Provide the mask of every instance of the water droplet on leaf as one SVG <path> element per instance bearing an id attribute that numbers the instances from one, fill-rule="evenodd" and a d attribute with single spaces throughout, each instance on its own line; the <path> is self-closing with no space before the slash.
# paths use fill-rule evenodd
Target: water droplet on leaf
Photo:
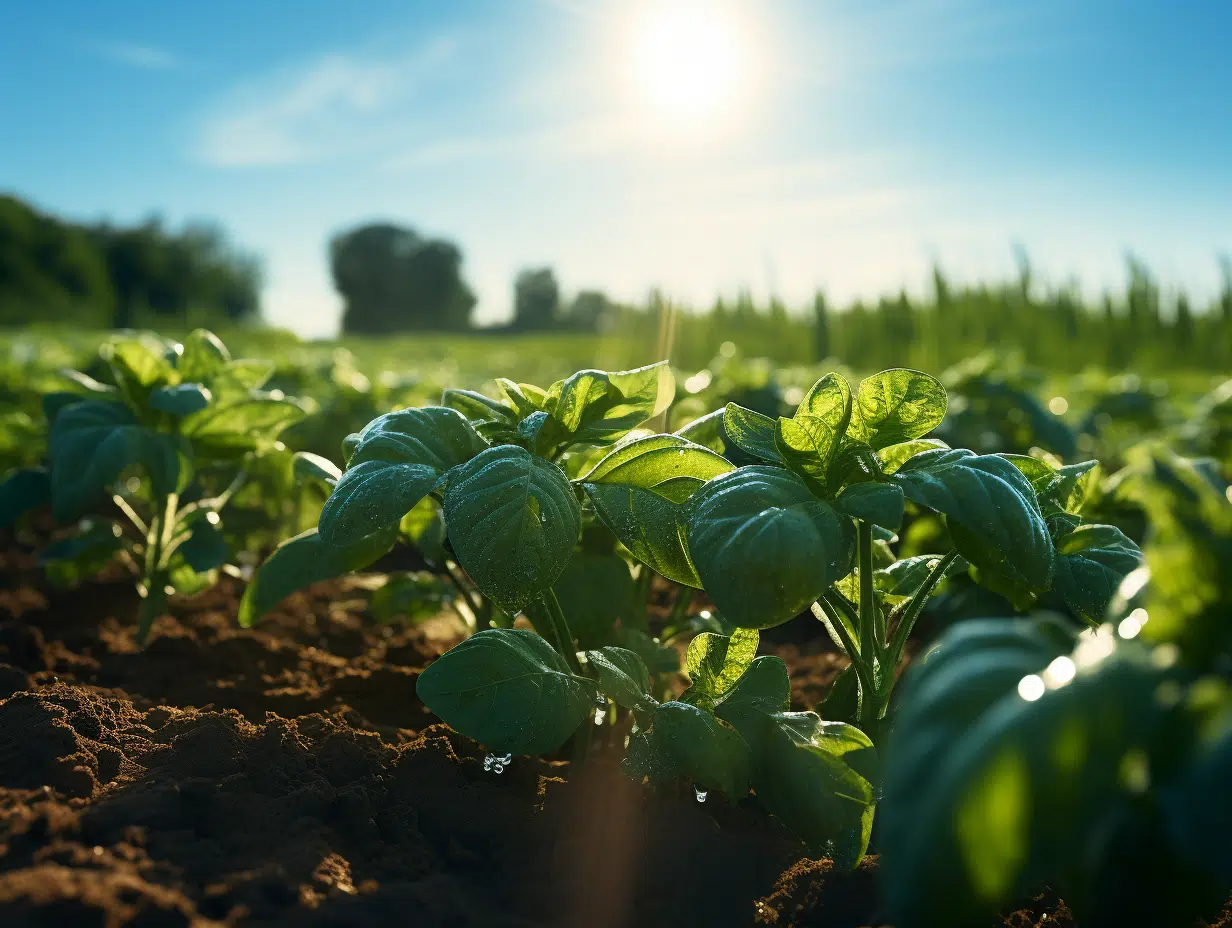
<path id="1" fill-rule="evenodd" d="M 702 803 L 706 802 L 708 795 L 708 791 L 702 789 L 695 783 L 693 787 L 695 797 L 697 802 Z"/>

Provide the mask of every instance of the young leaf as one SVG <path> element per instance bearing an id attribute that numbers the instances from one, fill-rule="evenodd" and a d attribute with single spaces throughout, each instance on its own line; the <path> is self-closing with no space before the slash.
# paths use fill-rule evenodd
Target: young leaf
<path id="1" fill-rule="evenodd" d="M 702 583 L 689 555 L 686 541 L 687 513 L 684 507 L 650 491 L 631 487 L 584 483 L 584 488 L 598 516 L 635 558 L 666 578 L 691 587 L 700 588 Z"/>
<path id="2" fill-rule="evenodd" d="M 1033 490 L 1025 476 L 1009 462 L 996 455 L 978 456 L 967 450 L 933 451 L 915 454 L 892 478 L 915 503 L 946 515 L 956 547 L 971 564 L 1004 577 L 1027 590 L 1040 591 L 1050 588 L 1053 571 L 1053 545 Z"/>
<path id="3" fill-rule="evenodd" d="M 892 530 L 897 530 L 901 525 L 904 514 L 904 494 L 900 487 L 892 483 L 864 482 L 848 485 L 833 502 L 834 508 L 841 513 Z"/>
<path id="4" fill-rule="evenodd" d="M 880 462 L 882 473 L 890 475 L 898 471 L 905 463 L 916 455 L 926 451 L 943 450 L 950 450 L 948 445 L 944 442 L 936 439 L 917 439 L 891 445 L 877 450 L 876 455 Z"/>
<path id="5" fill-rule="evenodd" d="M 388 552 L 393 546 L 396 536 L 395 530 L 388 529 L 360 540 L 358 544 L 347 547 L 330 546 L 321 540 L 317 529 L 313 528 L 280 544 L 270 556 L 257 570 L 245 590 L 239 606 L 238 619 L 241 627 L 250 627 L 285 597 L 316 582 L 331 579 L 366 567 Z"/>
<path id="6" fill-rule="evenodd" d="M 308 452 L 296 452 L 293 456 L 293 473 L 298 481 L 315 481 L 332 488 L 336 485 L 342 475 L 342 471 L 330 460 L 322 456 Z"/>
<path id="7" fill-rule="evenodd" d="M 245 396 L 213 404 L 184 416 L 180 428 L 181 434 L 191 439 L 198 446 L 226 456 L 272 443 L 282 430 L 307 416 L 307 407 L 277 393 L 264 394 L 252 392 Z"/>
<path id="8" fill-rule="evenodd" d="M 1060 594 L 1070 608 L 1088 623 L 1097 624 L 1102 621 L 1110 601 L 1126 575 L 1143 564 L 1142 552 L 1135 543 L 1114 526 L 1093 524 L 1080 526 L 1056 542 L 1056 564 L 1053 589 Z"/>
<path id="9" fill-rule="evenodd" d="M 8 529 L 25 513 L 50 502 L 51 496 L 51 486 L 48 472 L 41 468 L 25 468 L 12 471 L 0 485 L 0 529 Z"/>
<path id="10" fill-rule="evenodd" d="M 723 432 L 726 409 L 719 409 L 705 415 L 676 430 L 674 434 L 693 443 L 707 448 L 722 455 L 726 452 L 726 445 Z"/>
<path id="11" fill-rule="evenodd" d="M 736 730 L 707 711 L 684 702 L 672 701 L 658 705 L 654 715 L 654 727 L 660 734 L 683 774 L 707 790 L 714 789 L 722 792 L 736 802 L 748 794 L 749 787 L 750 754 L 748 745 Z"/>
<path id="12" fill-rule="evenodd" d="M 484 629 L 436 659 L 419 675 L 415 691 L 426 707 L 454 729 L 482 743 L 492 751 L 525 754 L 547 754 L 559 748 L 594 711 L 595 683 L 570 673 L 562 657 L 539 635 L 522 629 Z"/>
<path id="13" fill-rule="evenodd" d="M 674 435 L 660 434 L 634 440 L 616 448 L 603 458 L 590 472 L 580 479 L 582 483 L 625 486 L 651 491 L 675 503 L 683 503 L 707 480 L 735 469 L 721 455 Z"/>
<path id="14" fill-rule="evenodd" d="M 776 713 L 788 710 L 790 701 L 790 681 L 786 665 L 781 658 L 773 656 L 755 657 L 716 709 L 716 714 L 739 730 L 749 744 L 759 743 L 761 738 L 760 728 Z"/>
<path id="15" fill-rule="evenodd" d="M 185 472 L 180 460 L 182 450 L 172 437 L 155 433 L 139 424 L 127 406 L 101 400 L 85 400 L 66 407 L 57 415 L 49 436 L 53 513 L 59 521 L 70 521 L 84 515 L 126 468 L 141 465 L 164 493 L 176 491 Z"/>
<path id="16" fill-rule="evenodd" d="M 668 362 L 664 361 L 638 369 L 611 373 L 594 370 L 579 371 L 549 389 L 545 407 L 577 442 L 604 444 L 616 440 L 637 426 L 667 409 L 674 395 L 675 385 Z"/>
<path id="17" fill-rule="evenodd" d="M 183 383 L 173 386 L 162 386 L 151 391 L 148 402 L 150 407 L 180 417 L 205 409 L 211 401 L 211 392 L 202 383 Z"/>
<path id="18" fill-rule="evenodd" d="M 689 502 L 688 550 L 706 589 L 726 619 L 739 626 L 765 628 L 787 621 L 815 600 L 830 584 L 850 572 L 854 533 L 851 522 L 815 496 L 797 475 L 781 468 L 754 466 L 741 468 L 708 482 Z"/>
<path id="19" fill-rule="evenodd" d="M 448 388 L 442 392 L 441 406 L 454 409 L 462 413 L 465 417 L 473 422 L 499 421 L 514 425 L 520 417 L 513 407 L 498 400 L 494 400 L 476 391 Z"/>
<path id="20" fill-rule="evenodd" d="M 139 407 L 152 387 L 158 384 L 176 382 L 179 376 L 167 355 L 167 344 L 152 336 L 118 337 L 100 347 L 100 354 L 110 366 L 120 390 L 130 402 Z"/>
<path id="21" fill-rule="evenodd" d="M 587 652 L 588 664 L 598 677 L 599 687 L 603 694 L 623 708 L 649 713 L 654 711 L 657 704 L 651 695 L 649 673 L 642 659 L 634 651 L 610 646 Z"/>
<path id="22" fill-rule="evenodd" d="M 780 458 L 790 469 L 815 480 L 824 487 L 830 465 L 838 446 L 840 436 L 826 420 L 820 417 L 798 414 L 794 419 L 779 417 L 774 427 L 774 444 Z"/>
<path id="23" fill-rule="evenodd" d="M 850 438 L 868 442 L 875 450 L 924 436 L 942 422 L 945 416 L 947 400 L 945 389 L 937 379 L 922 372 L 905 369 L 891 369 L 873 375 L 860 382 L 852 408 L 851 421 L 847 433 Z"/>
<path id="24" fill-rule="evenodd" d="M 730 637 L 711 633 L 700 633 L 690 642 L 686 655 L 686 669 L 691 681 L 689 702 L 711 710 L 746 672 L 755 658 L 760 636 L 755 628 L 737 628 Z"/>
<path id="25" fill-rule="evenodd" d="M 1093 460 L 1070 465 L 1056 466 L 1044 459 L 1020 455 L 1002 454 L 1004 458 L 1014 464 L 1030 481 L 1045 515 L 1080 512 L 1089 485 L 1097 473 L 1098 462 Z"/>
<path id="26" fill-rule="evenodd" d="M 911 596 L 921 587 L 928 576 L 941 560 L 941 555 L 927 554 L 899 560 L 877 572 L 875 579 L 877 589 L 884 593 L 895 596 Z M 969 565 L 961 558 L 957 558 L 947 569 L 944 578 L 955 576 L 967 570 Z"/>
<path id="27" fill-rule="evenodd" d="M 838 373 L 828 373 L 818 380 L 804 397 L 799 405 L 796 415 L 797 419 L 807 416 L 822 419 L 839 438 L 846 434 L 852 413 L 852 395 L 848 382 Z"/>
<path id="28" fill-rule="evenodd" d="M 724 410 L 723 429 L 727 440 L 746 453 L 758 459 L 781 465 L 782 459 L 775 440 L 776 423 L 774 419 L 733 403 L 728 403 Z"/>
<path id="29" fill-rule="evenodd" d="M 192 382 L 197 381 L 206 382 L 223 370 L 231 359 L 228 350 L 218 337 L 208 330 L 198 328 L 190 333 L 184 340 L 181 353 L 176 366 L 182 380 Z"/>
<path id="30" fill-rule="evenodd" d="M 493 446 L 451 472 L 444 500 L 444 512 L 450 541 L 459 561 L 483 594 L 508 613 L 515 614 L 552 585 L 567 565 L 581 530 L 581 514 L 576 495 L 559 467 L 516 446 Z"/>

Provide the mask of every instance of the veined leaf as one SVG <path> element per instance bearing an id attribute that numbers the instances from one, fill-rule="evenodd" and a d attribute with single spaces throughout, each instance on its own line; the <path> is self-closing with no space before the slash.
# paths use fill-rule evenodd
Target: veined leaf
<path id="1" fill-rule="evenodd" d="M 298 481 L 316 481 L 332 488 L 342 476 L 342 471 L 331 461 L 325 457 L 308 452 L 296 452 L 293 456 L 293 472 Z"/>
<path id="2" fill-rule="evenodd" d="M 1053 568 L 1053 545 L 1033 490 L 1025 476 L 1009 462 L 996 455 L 978 456 L 967 450 L 933 451 L 916 454 L 891 477 L 911 500 L 946 516 L 957 549 L 972 565 L 1004 577 L 1030 591 L 1040 592 L 1051 587 Z"/>
<path id="3" fill-rule="evenodd" d="M 793 419 L 779 417 L 774 427 L 774 444 L 782 461 L 791 469 L 818 482 L 823 487 L 826 483 L 828 471 L 838 446 L 840 436 L 830 424 L 821 417 L 797 414 Z"/>
<path id="4" fill-rule="evenodd" d="M 254 391 L 245 396 L 213 404 L 187 415 L 181 420 L 180 433 L 208 452 L 226 455 L 271 444 L 282 430 L 307 416 L 307 407 L 277 393 L 263 394 Z"/>
<path id="5" fill-rule="evenodd" d="M 616 704 L 627 709 L 649 713 L 654 711 L 657 704 L 651 695 L 649 673 L 645 664 L 637 654 L 624 648 L 610 646 L 586 652 L 588 664 L 597 676 L 600 690 Z"/>
<path id="6" fill-rule="evenodd" d="M 741 468 L 708 482 L 689 502 L 688 550 L 706 589 L 725 618 L 739 626 L 765 628 L 787 621 L 815 600 L 830 584 L 850 572 L 854 535 L 852 523 L 816 497 L 796 474 L 780 468 L 754 466 Z"/>
<path id="7" fill-rule="evenodd" d="M 1056 566 L 1053 587 L 1065 600 L 1066 604 L 1088 623 L 1097 624 L 1102 621 L 1109 604 L 1125 576 L 1144 563 L 1142 553 L 1135 543 L 1113 525 L 1088 524 L 1080 526 L 1056 541 Z"/>
<path id="8" fill-rule="evenodd" d="M 209 390 L 202 383 L 182 383 L 177 385 L 159 387 L 151 391 L 148 402 L 150 407 L 180 417 L 205 409 L 209 404 L 212 398 Z"/>
<path id="9" fill-rule="evenodd" d="M 584 488 L 598 516 L 635 558 L 666 578 L 691 587 L 700 588 L 702 584 L 688 552 L 687 541 L 688 516 L 685 507 L 647 490 L 632 487 L 583 483 Z"/>
<path id="10" fill-rule="evenodd" d="M 882 471 L 886 475 L 890 475 L 896 472 L 909 460 L 916 455 L 926 451 L 941 450 L 950 450 L 946 443 L 937 439 L 916 439 L 910 441 L 898 443 L 884 447 L 877 451 L 876 455 L 880 462 Z"/>
<path id="11" fill-rule="evenodd" d="M 1004 458 L 1014 464 L 1030 481 L 1045 515 L 1057 513 L 1079 513 L 1092 480 L 1097 476 L 1098 462 L 1093 460 L 1070 465 L 1058 466 L 1040 458 L 1021 455 L 1002 454 Z"/>
<path id="12" fill-rule="evenodd" d="M 683 503 L 707 480 L 735 468 L 721 455 L 674 435 L 659 434 L 635 440 L 615 448 L 579 481 L 585 484 L 627 486 L 653 492 L 675 503 Z"/>
<path id="13" fill-rule="evenodd" d="M 184 340 L 176 367 L 184 381 L 193 382 L 205 382 L 226 368 L 231 359 L 228 350 L 218 337 L 208 330 L 200 328 L 190 333 Z"/>
<path id="14" fill-rule="evenodd" d="M 868 442 L 875 450 L 924 436 L 942 422 L 945 416 L 947 399 L 944 387 L 936 378 L 922 372 L 906 369 L 890 369 L 871 376 L 860 383 L 853 404 L 850 424 L 847 433 L 850 438 Z"/>
<path id="15" fill-rule="evenodd" d="M 730 637 L 707 632 L 695 636 L 688 646 L 686 657 L 686 669 L 691 681 L 687 701 L 706 709 L 712 709 L 747 671 L 755 658 L 760 636 L 755 628 L 737 628 Z"/>
<path id="16" fill-rule="evenodd" d="M 676 430 L 675 435 L 720 454 L 725 454 L 726 446 L 723 435 L 725 409 L 719 409 L 711 412 L 699 418 Z"/>
<path id="17" fill-rule="evenodd" d="M 547 754 L 559 748 L 594 711 L 595 683 L 570 673 L 563 659 L 540 635 L 521 629 L 487 629 L 476 634 L 439 657 L 420 674 L 416 686 L 417 696 L 431 711 L 456 730 L 477 740 L 493 751 L 526 754 Z"/>
<path id="18" fill-rule="evenodd" d="M 724 410 L 723 427 L 726 438 L 744 452 L 758 459 L 780 465 L 783 461 L 775 441 L 776 423 L 774 419 L 733 403 L 728 403 Z"/>
<path id="19" fill-rule="evenodd" d="M 751 757 L 748 745 L 736 730 L 707 711 L 684 702 L 672 701 L 658 705 L 654 715 L 654 728 L 659 731 L 682 774 L 707 790 L 714 789 L 722 792 L 735 802 L 748 794 Z"/>
<path id="20" fill-rule="evenodd" d="M 852 395 L 848 383 L 840 374 L 831 372 L 825 375 L 817 381 L 804 397 L 799 405 L 796 415 L 797 419 L 807 416 L 822 419 L 840 439 L 846 434 L 852 413 Z"/>
<path id="21" fill-rule="evenodd" d="M 512 406 L 474 391 L 448 388 L 442 392 L 441 406 L 457 410 L 472 422 L 489 421 L 497 421 L 513 424 L 520 418 Z"/>
<path id="22" fill-rule="evenodd" d="M 451 473 L 444 499 L 444 511 L 449 538 L 458 559 L 483 594 L 512 616 L 551 586 L 566 567 L 581 531 L 581 508 L 567 479 L 557 466 L 516 446 L 499 446 L 488 449 Z"/>

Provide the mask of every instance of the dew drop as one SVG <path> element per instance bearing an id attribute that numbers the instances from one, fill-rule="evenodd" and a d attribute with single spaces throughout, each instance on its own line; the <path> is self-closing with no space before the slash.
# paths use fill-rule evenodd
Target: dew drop
<path id="1" fill-rule="evenodd" d="M 594 720 L 594 724 L 598 726 L 602 725 L 606 716 L 606 711 L 600 707 L 595 710 Z"/>
<path id="2" fill-rule="evenodd" d="M 485 772 L 490 772 L 500 775 L 510 765 L 512 758 L 512 754 L 508 753 L 504 755 L 489 754 L 485 756 L 484 763 L 484 768 Z"/>
<path id="3" fill-rule="evenodd" d="M 706 802 L 708 795 L 708 791 L 702 789 L 695 783 L 693 787 L 695 797 L 697 802 L 702 803 Z"/>

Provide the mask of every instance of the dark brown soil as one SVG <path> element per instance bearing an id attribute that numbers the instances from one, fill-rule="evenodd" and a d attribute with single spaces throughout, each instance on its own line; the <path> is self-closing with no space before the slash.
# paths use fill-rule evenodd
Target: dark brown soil
<path id="1" fill-rule="evenodd" d="M 398 926 L 717 926 L 762 924 L 842 928 L 877 924 L 874 859 L 850 874 L 806 857 L 802 847 L 751 803 L 695 802 L 691 795 L 655 795 L 632 783 L 602 758 L 571 779 L 567 763 L 520 757 L 501 776 L 485 771 L 479 746 L 436 722 L 414 695 L 419 671 L 453 642 L 446 622 L 395 630 L 364 619 L 365 592 L 355 581 L 326 584 L 292 597 L 257 630 L 235 628 L 238 585 L 230 580 L 192 600 L 172 604 L 176 617 L 160 619 L 144 651 L 132 641 L 137 600 L 129 584 L 98 582 L 70 592 L 47 589 L 27 552 L 10 545 L 0 564 L 0 926 Z M 818 642 L 772 644 L 793 667 L 793 695 L 803 704 L 814 704 L 842 664 Z M 1043 897 L 1004 923 L 1017 928 L 1070 925 L 1063 903 Z"/>

